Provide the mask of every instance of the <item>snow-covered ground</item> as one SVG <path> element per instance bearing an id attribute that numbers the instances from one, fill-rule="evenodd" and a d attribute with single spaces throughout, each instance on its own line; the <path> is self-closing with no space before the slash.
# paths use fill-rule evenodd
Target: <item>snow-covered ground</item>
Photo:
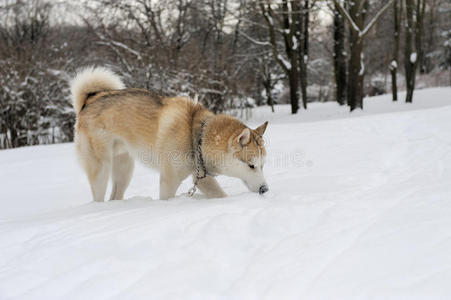
<path id="1" fill-rule="evenodd" d="M 350 113 L 333 103 L 311 104 L 308 112 L 302 111 L 296 116 L 289 115 L 289 106 L 278 106 L 273 116 L 267 107 L 254 111 L 254 125 L 266 118 L 270 119 L 267 136 L 268 160 L 264 170 L 271 190 L 264 197 L 249 193 L 239 180 L 218 177 L 229 196 L 224 199 L 206 199 L 197 193 L 193 200 L 185 196 L 191 181 L 184 182 L 176 198 L 168 201 L 158 201 L 158 174 L 141 166 L 137 168 L 125 200 L 93 204 L 87 182 L 75 159 L 73 144 L 33 147 L 0 152 L 0 299 L 309 299 L 451 299 L 451 87 L 416 91 L 413 104 L 391 103 L 389 95 L 366 99 L 364 112 Z"/>

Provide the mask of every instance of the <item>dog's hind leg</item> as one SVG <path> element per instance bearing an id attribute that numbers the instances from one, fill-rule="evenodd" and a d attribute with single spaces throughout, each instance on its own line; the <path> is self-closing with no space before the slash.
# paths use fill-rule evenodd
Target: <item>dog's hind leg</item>
<path id="1" fill-rule="evenodd" d="M 88 173 L 88 177 L 90 182 L 92 192 L 94 201 L 99 202 L 103 202 L 105 199 L 105 195 L 109 177 L 111 170 L 111 161 L 103 161 L 97 165 L 92 168 L 92 173 Z"/>
<path id="2" fill-rule="evenodd" d="M 111 171 L 111 150 L 106 143 L 98 142 L 93 144 L 84 136 L 77 136 L 77 150 L 79 159 L 87 174 L 91 189 L 94 201 L 100 202 L 104 201 L 108 181 Z"/>
<path id="3" fill-rule="evenodd" d="M 125 191 L 129 184 L 133 173 L 134 165 L 134 160 L 127 152 L 115 155 L 114 156 L 112 162 L 112 190 L 110 200 L 122 200 L 124 196 Z"/>

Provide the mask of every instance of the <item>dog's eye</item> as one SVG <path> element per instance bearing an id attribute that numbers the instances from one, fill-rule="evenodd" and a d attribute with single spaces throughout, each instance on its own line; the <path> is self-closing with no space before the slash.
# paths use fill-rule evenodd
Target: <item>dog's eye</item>
<path id="1" fill-rule="evenodd" d="M 255 169 L 255 166 L 251 164 L 247 165 L 252 169 Z"/>

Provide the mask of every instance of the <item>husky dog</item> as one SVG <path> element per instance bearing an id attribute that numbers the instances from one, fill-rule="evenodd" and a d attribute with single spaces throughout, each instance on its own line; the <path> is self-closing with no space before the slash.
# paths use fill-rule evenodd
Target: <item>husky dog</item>
<path id="1" fill-rule="evenodd" d="M 140 159 L 145 165 L 160 170 L 160 200 L 174 197 L 178 187 L 187 176 L 193 175 L 194 186 L 190 193 L 194 193 L 197 186 L 208 198 L 225 197 L 226 195 L 214 177 L 220 174 L 240 178 L 251 191 L 263 194 L 269 190 L 263 175 L 264 158 L 266 154 L 262 138 L 267 126 L 267 122 L 253 130 L 235 118 L 225 115 L 216 115 L 191 99 L 183 97 L 164 97 L 144 89 L 125 88 L 119 76 L 107 69 L 90 67 L 79 72 L 71 82 L 71 94 L 77 118 L 75 129 L 75 141 L 78 158 L 87 175 L 95 201 L 104 201 L 108 179 L 112 177 L 112 189 L 110 200 L 123 199 L 124 193 L 130 181 L 134 167 L 134 159 Z"/>

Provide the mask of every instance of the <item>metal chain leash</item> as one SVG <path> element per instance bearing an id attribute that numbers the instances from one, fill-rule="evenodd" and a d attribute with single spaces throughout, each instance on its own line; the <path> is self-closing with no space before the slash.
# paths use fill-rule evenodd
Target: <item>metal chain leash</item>
<path id="1" fill-rule="evenodd" d="M 200 130 L 199 137 L 197 143 L 196 160 L 197 160 L 195 172 L 196 176 L 193 187 L 189 189 L 188 193 L 189 197 L 193 196 L 197 190 L 198 181 L 204 178 L 208 175 L 203 157 L 202 152 L 202 148 L 201 150 L 202 144 L 203 132 L 208 119 L 207 119 L 202 122 Z M 203 173 L 201 176 L 200 173 L 200 168 L 202 168 Z"/>

